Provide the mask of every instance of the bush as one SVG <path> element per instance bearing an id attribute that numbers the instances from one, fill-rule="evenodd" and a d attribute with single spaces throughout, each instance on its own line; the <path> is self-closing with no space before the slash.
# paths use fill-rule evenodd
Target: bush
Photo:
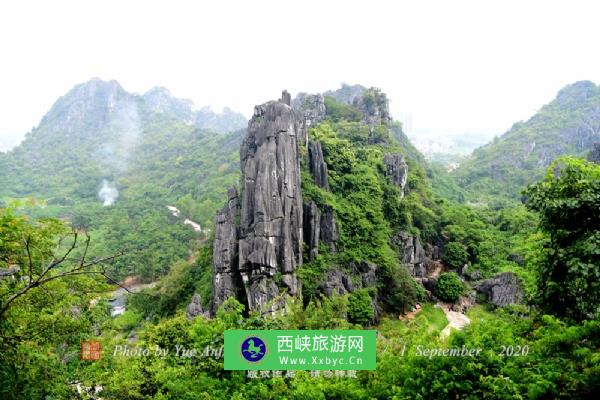
<path id="1" fill-rule="evenodd" d="M 453 302 L 457 300 L 462 294 L 464 290 L 463 283 L 455 272 L 451 272 L 447 273 L 443 273 L 439 278 L 436 284 L 435 293 L 438 298 L 444 301 L 449 302 Z"/>
<path id="2" fill-rule="evenodd" d="M 396 312 L 404 313 L 412 309 L 415 304 L 424 300 L 424 290 L 422 286 L 413 279 L 407 269 L 402 266 L 392 266 L 389 271 L 385 271 L 381 279 L 384 284 L 382 288 L 382 298 L 392 312 Z"/>
<path id="3" fill-rule="evenodd" d="M 454 269 L 458 269 L 467 263 L 469 259 L 469 255 L 464 245 L 458 242 L 451 242 L 446 246 L 444 255 L 442 259 L 443 263 L 450 268 Z"/>
<path id="4" fill-rule="evenodd" d="M 372 299 L 369 293 L 368 289 L 360 289 L 349 295 L 348 310 L 348 318 L 350 322 L 362 325 L 367 325 L 374 319 L 374 311 L 372 305 Z"/>

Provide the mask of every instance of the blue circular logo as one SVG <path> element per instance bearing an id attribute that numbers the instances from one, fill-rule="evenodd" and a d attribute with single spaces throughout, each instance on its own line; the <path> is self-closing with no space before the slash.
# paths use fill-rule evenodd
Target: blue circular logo
<path id="1" fill-rule="evenodd" d="M 267 351 L 265 342 L 261 339 L 257 337 L 248 337 L 242 342 L 241 347 L 241 353 L 244 358 L 248 361 L 253 362 L 257 362 L 261 360 L 265 356 Z"/>

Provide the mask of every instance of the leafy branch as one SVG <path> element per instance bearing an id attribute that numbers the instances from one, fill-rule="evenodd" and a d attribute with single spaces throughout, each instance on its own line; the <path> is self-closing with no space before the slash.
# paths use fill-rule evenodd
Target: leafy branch
<path id="1" fill-rule="evenodd" d="M 87 257 L 91 239 L 90 235 L 85 230 L 84 233 L 85 238 L 81 244 L 80 234 L 77 230 L 73 229 L 71 234 L 73 239 L 69 247 L 61 256 L 57 257 L 53 255 L 51 261 L 47 263 L 41 262 L 40 264 L 45 265 L 38 274 L 36 272 L 37 268 L 33 253 L 33 244 L 31 239 L 28 235 L 23 237 L 23 247 L 26 254 L 27 266 L 27 278 L 21 281 L 28 282 L 20 290 L 9 296 L 7 300 L 2 302 L 0 309 L 0 319 L 5 314 L 16 300 L 25 295 L 34 288 L 41 287 L 51 281 L 80 275 L 100 275 L 109 281 L 127 290 L 115 280 L 108 275 L 105 268 L 105 264 L 118 258 L 126 254 L 126 251 L 121 251 L 115 254 L 104 257 L 89 259 Z M 69 257 L 75 250 L 81 248 L 83 245 L 82 255 L 74 262 L 68 265 Z M 63 236 L 58 242 L 57 248 L 60 248 L 65 238 Z"/>

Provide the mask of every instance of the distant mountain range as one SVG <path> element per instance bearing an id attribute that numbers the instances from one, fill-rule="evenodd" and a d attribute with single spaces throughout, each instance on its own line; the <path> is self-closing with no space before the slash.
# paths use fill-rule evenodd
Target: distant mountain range
<path id="1" fill-rule="evenodd" d="M 485 145 L 475 150 L 471 156 L 464 160 L 454 173 L 457 183 L 467 192 L 467 200 L 492 204 L 518 200 L 523 189 L 529 184 L 541 178 L 550 164 L 560 155 L 568 155 L 586 157 L 592 148 L 593 143 L 600 141 L 600 87 L 589 81 L 579 81 L 560 90 L 554 100 L 544 106 L 527 121 L 515 123 L 509 131 Z"/>
<path id="2" fill-rule="evenodd" d="M 34 195 L 55 198 L 60 192 L 61 196 L 94 199 L 103 180 L 114 181 L 132 176 L 132 171 L 157 174 L 157 184 L 167 171 L 157 169 L 158 165 L 172 157 L 171 161 L 184 160 L 196 151 L 208 151 L 208 146 L 203 142 L 225 140 L 234 132 L 244 128 L 247 122 L 243 115 L 227 109 L 219 115 L 206 108 L 195 110 L 191 101 L 173 97 L 166 88 L 153 88 L 142 96 L 126 92 L 117 81 L 92 80 L 78 85 L 58 99 L 36 128 L 27 134 L 22 143 L 0 158 L 0 164 L 5 172 L 0 179 L 0 197 Z M 237 145 L 216 148 L 211 156 L 216 160 L 221 152 L 237 149 Z M 195 161 L 202 159 L 196 154 Z"/>
<path id="3" fill-rule="evenodd" d="M 126 92 L 117 82 L 92 79 L 85 83 L 77 85 L 65 95 L 59 98 L 37 127 L 27 134 L 22 143 L 7 153 L 0 153 L 0 199 L 35 195 L 60 203 L 69 203 L 71 197 L 98 201 L 98 193 L 104 180 L 111 182 L 143 181 L 155 183 L 155 190 L 166 190 L 174 200 L 191 192 L 191 184 L 184 184 L 185 190 L 174 190 L 189 178 L 192 170 L 165 166 L 178 162 L 197 163 L 204 159 L 202 177 L 193 178 L 196 189 L 203 178 L 223 176 L 223 159 L 234 159 L 243 133 L 238 131 L 246 127 L 247 122 L 244 116 L 227 108 L 221 113 L 215 113 L 208 108 L 196 109 L 190 100 L 175 98 L 166 88 L 156 87 L 141 95 Z M 441 161 L 452 168 L 459 167 L 451 174 L 468 201 L 492 204 L 518 200 L 522 189 L 528 184 L 540 178 L 550 163 L 560 155 L 586 156 L 594 142 L 600 142 L 600 88 L 591 81 L 580 81 L 563 88 L 555 98 L 527 121 L 516 123 L 508 132 L 467 154 L 481 142 L 474 136 L 443 141 L 418 136 L 411 139 L 429 161 Z M 350 104 L 366 90 L 362 85 L 343 85 L 340 89 L 323 93 L 341 103 Z M 401 129 L 392 128 L 406 148 L 413 148 Z M 228 163 L 227 171 L 238 175 L 237 165 Z M 196 199 L 204 198 L 201 192 L 193 192 Z M 0 142 L 0 151 L 6 151 L 8 146 Z M 168 175 L 171 168 L 178 177 Z M 194 167 L 196 176 L 201 173 Z"/>
<path id="4" fill-rule="evenodd" d="M 449 161 L 455 161 L 470 154 L 475 149 L 488 143 L 488 135 L 469 135 L 453 137 L 445 137 L 442 135 L 433 135 L 425 136 L 417 134 L 413 134 L 408 136 L 414 145 L 424 156 L 427 160 L 434 161 L 439 161 L 445 163 Z"/>

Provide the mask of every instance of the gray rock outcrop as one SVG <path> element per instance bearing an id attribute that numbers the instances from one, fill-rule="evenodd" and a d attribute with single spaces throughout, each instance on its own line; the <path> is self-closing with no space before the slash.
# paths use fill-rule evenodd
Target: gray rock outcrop
<path id="1" fill-rule="evenodd" d="M 334 214 L 332 206 L 324 206 L 322 214 L 320 220 L 320 239 L 328 246 L 331 251 L 336 251 L 336 243 L 339 239 L 339 236 L 337 228 Z"/>
<path id="2" fill-rule="evenodd" d="M 351 263 L 350 266 L 354 274 L 356 274 L 360 277 L 360 281 L 363 287 L 373 286 L 377 283 L 377 279 L 378 265 L 364 261 L 356 263 Z"/>
<path id="3" fill-rule="evenodd" d="M 302 130 L 304 134 L 303 139 L 304 145 L 308 144 L 308 129 L 316 125 L 325 119 L 326 115 L 326 109 L 323 94 L 315 94 L 299 93 L 292 101 L 292 107 L 300 119 L 302 126 Z"/>
<path id="4" fill-rule="evenodd" d="M 386 174 L 390 180 L 395 186 L 399 187 L 401 196 L 404 196 L 408 175 L 408 166 L 404 158 L 401 154 L 386 154 L 384 157 L 384 162 L 386 169 Z"/>
<path id="5" fill-rule="evenodd" d="M 309 257 L 312 262 L 316 258 L 318 254 L 320 230 L 320 213 L 315 202 L 311 201 L 310 203 L 304 205 L 303 215 L 304 219 L 303 231 L 304 235 L 304 242 L 308 245 L 309 251 Z"/>
<path id="6" fill-rule="evenodd" d="M 476 290 L 486 295 L 489 302 L 496 306 L 500 307 L 512 304 L 517 304 L 522 302 L 524 297 L 524 292 L 518 279 L 512 272 L 506 272 L 497 275 L 490 279 L 485 280 L 476 285 Z"/>
<path id="7" fill-rule="evenodd" d="M 393 237 L 392 236 L 392 241 L 397 247 L 402 258 L 401 261 L 404 264 L 419 264 L 427 262 L 427 257 L 418 237 L 412 235 L 407 232 L 400 232 Z"/>
<path id="8" fill-rule="evenodd" d="M 351 293 L 358 289 L 375 286 L 377 282 L 377 278 L 378 266 L 374 264 L 362 261 L 357 263 L 351 262 L 347 271 L 340 268 L 332 268 L 327 274 L 324 280 L 319 287 L 322 292 L 329 297 L 336 293 L 340 294 Z"/>
<path id="9" fill-rule="evenodd" d="M 359 289 L 371 287 L 376 287 L 377 281 L 378 266 L 374 264 L 363 261 L 357 263 L 351 262 L 348 268 L 343 269 L 339 267 L 335 267 L 329 270 L 319 287 L 319 291 L 329 298 L 336 293 L 340 295 L 353 292 Z M 374 321 L 378 320 L 379 312 L 377 294 L 372 300 L 372 306 L 374 313 Z"/>
<path id="10" fill-rule="evenodd" d="M 328 91 L 324 93 L 323 92 L 324 96 L 332 97 L 335 101 L 346 104 L 350 105 L 354 104 L 355 100 L 359 98 L 364 94 L 367 89 L 361 85 L 349 85 L 342 82 L 342 87 L 334 91 Z"/>
<path id="11" fill-rule="evenodd" d="M 384 125 L 388 125 L 392 120 L 389 110 L 389 103 L 386 95 L 380 89 L 374 88 L 370 88 L 363 92 L 362 95 L 354 98 L 352 105 L 358 109 L 363 113 L 363 122 L 371 127 L 383 124 Z"/>
<path id="12" fill-rule="evenodd" d="M 282 90 L 282 95 L 279 101 L 280 102 L 288 106 L 291 106 L 291 97 L 290 93 L 286 90 Z"/>
<path id="13" fill-rule="evenodd" d="M 324 160 L 321 143 L 319 141 L 315 141 L 311 140 L 308 144 L 308 153 L 309 169 L 315 183 L 315 184 L 324 189 L 329 191 L 328 172 L 327 164 Z"/>
<path id="14" fill-rule="evenodd" d="M 211 310 L 214 314 L 218 308 L 228 297 L 232 296 L 239 298 L 242 288 L 241 276 L 238 270 L 238 229 L 236 222 L 239 215 L 239 205 L 237 192 L 235 188 L 228 189 L 228 204 L 215 216 L 215 238 L 213 246 L 213 296 Z"/>
<path id="15" fill-rule="evenodd" d="M 352 292 L 355 290 L 355 287 L 350 274 L 343 271 L 337 268 L 332 268 L 327 274 L 324 280 L 319 287 L 320 291 L 328 297 L 333 296 L 335 292 L 340 295 Z"/>
<path id="16" fill-rule="evenodd" d="M 332 97 L 335 101 L 346 104 L 351 105 L 363 113 L 363 122 L 373 128 L 379 124 L 388 125 L 392 120 L 389 110 L 389 103 L 386 95 L 379 89 L 372 87 L 368 89 L 360 85 L 352 85 L 342 84 L 341 88 L 335 91 L 328 91 L 324 93 L 324 96 Z"/>
<path id="17" fill-rule="evenodd" d="M 588 160 L 595 163 L 600 164 L 600 142 L 592 144 L 592 149 L 588 157 Z"/>
<path id="18" fill-rule="evenodd" d="M 247 133 L 241 147 L 241 162 L 244 186 L 241 207 L 239 251 L 239 270 L 244 284 L 249 310 L 261 310 L 271 300 L 278 295 L 281 289 L 291 295 L 300 294 L 300 285 L 295 274 L 296 268 L 302 263 L 303 219 L 303 207 L 300 183 L 300 169 L 297 142 L 300 128 L 295 114 L 289 105 L 289 95 L 285 91 L 281 101 L 272 101 L 255 107 L 254 115 L 249 123 Z M 281 278 L 276 283 L 276 275 Z"/>
<path id="19" fill-rule="evenodd" d="M 200 295 L 196 293 L 193 296 L 191 301 L 186 308 L 186 318 L 191 319 L 198 317 L 196 316 L 201 316 L 208 317 L 209 313 L 203 309 Z"/>

